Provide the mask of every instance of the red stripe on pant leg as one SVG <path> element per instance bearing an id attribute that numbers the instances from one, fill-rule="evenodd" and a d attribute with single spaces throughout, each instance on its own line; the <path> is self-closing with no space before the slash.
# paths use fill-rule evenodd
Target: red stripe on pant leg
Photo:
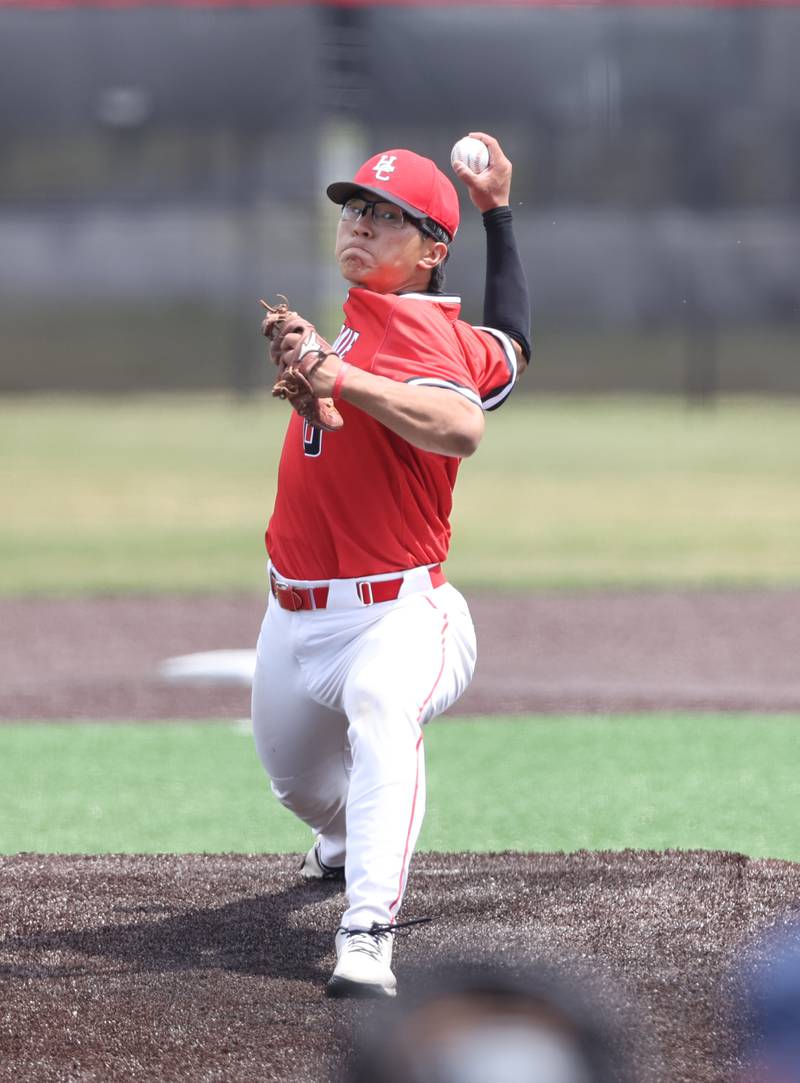
<path id="1" fill-rule="evenodd" d="M 448 621 L 446 617 L 444 623 L 442 630 L 442 658 L 439 672 L 431 689 L 420 707 L 416 721 L 419 723 L 424 711 L 431 699 L 444 671 L 445 661 L 445 636 L 448 626 Z"/>
<path id="2" fill-rule="evenodd" d="M 417 760 L 415 782 L 411 813 L 406 839 L 397 894 L 395 898 L 390 905 L 389 909 L 391 913 L 399 903 L 402 896 L 410 842 L 410 836 L 413 829 L 419 782 L 419 752 L 423 739 L 421 732 L 416 747 Z M 440 668 L 435 680 L 418 713 L 417 720 L 418 725 L 426 707 L 431 699 L 444 671 L 445 661 L 445 636 L 448 625 L 447 617 L 445 616 L 441 634 L 442 656 Z"/>
<path id="3" fill-rule="evenodd" d="M 389 906 L 390 915 L 400 901 L 403 891 L 403 887 L 406 871 L 406 867 L 410 842 L 410 837 L 413 827 L 419 784 L 419 750 L 423 740 L 423 736 L 421 733 L 416 745 L 416 757 L 417 755 L 415 782 L 411 813 L 406 839 L 397 894 L 395 898 Z M 395 916 L 392 916 L 392 922 Z"/>

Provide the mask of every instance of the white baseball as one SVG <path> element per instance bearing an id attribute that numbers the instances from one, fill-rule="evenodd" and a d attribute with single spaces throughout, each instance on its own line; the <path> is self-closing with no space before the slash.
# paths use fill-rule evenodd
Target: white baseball
<path id="1" fill-rule="evenodd" d="M 473 137 L 465 136 L 456 142 L 451 151 L 451 164 L 460 161 L 466 165 L 475 173 L 479 173 L 485 170 L 489 163 L 489 154 L 487 146 L 481 141 Z"/>

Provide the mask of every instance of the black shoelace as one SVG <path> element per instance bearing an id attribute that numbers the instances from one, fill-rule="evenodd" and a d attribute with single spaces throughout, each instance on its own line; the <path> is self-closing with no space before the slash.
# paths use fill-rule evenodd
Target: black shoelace
<path id="1" fill-rule="evenodd" d="M 340 926 L 340 931 L 345 933 L 348 938 L 359 935 L 365 935 L 370 938 L 365 940 L 357 947 L 374 958 L 379 957 L 381 941 L 388 936 L 394 936 L 400 930 L 423 924 L 429 923 L 433 920 L 428 917 L 422 917 L 392 924 L 388 923 L 383 924 L 374 922 L 369 929 L 346 929 Z"/>

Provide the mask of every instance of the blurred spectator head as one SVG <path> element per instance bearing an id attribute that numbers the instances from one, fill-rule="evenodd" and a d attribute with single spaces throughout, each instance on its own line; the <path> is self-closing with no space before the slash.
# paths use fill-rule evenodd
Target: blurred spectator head
<path id="1" fill-rule="evenodd" d="M 765 935 L 756 946 L 752 961 L 740 972 L 744 996 L 743 1059 L 745 1063 L 744 1078 L 748 1083 L 800 1083 L 800 921 L 795 920 Z"/>
<path id="2" fill-rule="evenodd" d="M 550 968 L 512 969 L 497 965 L 475 966 L 458 965 L 413 982 L 416 992 L 371 1018 L 358 1040 L 346 1083 L 600 1083 L 618 1083 L 626 1078 L 607 1017 L 597 1004 L 589 1004 L 576 987 Z"/>

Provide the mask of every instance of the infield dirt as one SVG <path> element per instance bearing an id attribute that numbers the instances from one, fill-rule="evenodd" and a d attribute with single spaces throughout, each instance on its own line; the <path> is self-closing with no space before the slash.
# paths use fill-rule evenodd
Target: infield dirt
<path id="1" fill-rule="evenodd" d="M 0 859 L 3 929 L 0 951 L 0 1081 L 69 1081 L 318 1081 L 336 1078 L 358 1025 L 370 1025 L 368 1006 L 326 999 L 323 986 L 333 965 L 333 934 L 341 909 L 341 894 L 329 884 L 298 883 L 297 863 L 290 855 L 61 856 L 20 855 Z M 451 959 L 554 960 L 577 975 L 592 973 L 612 1027 L 623 1034 L 627 1056 L 638 1066 L 637 1080 L 681 1083 L 722 1083 L 731 1079 L 736 1061 L 732 966 L 745 956 L 753 933 L 799 905 L 800 866 L 718 853 L 580 853 L 574 854 L 420 855 L 415 859 L 404 914 L 435 919 L 411 930 L 396 946 L 395 967 L 401 989 L 410 969 Z"/>
<path id="2" fill-rule="evenodd" d="M 669 710 L 800 711 L 800 588 L 768 590 L 669 591 L 615 591 L 533 595 L 467 592 L 478 636 L 479 660 L 473 685 L 455 707 L 453 714 L 566 713 Z M 250 716 L 248 688 L 171 685 L 159 679 L 158 665 L 169 656 L 228 648 L 253 648 L 267 600 L 263 597 L 229 595 L 0 600 L 0 719 L 130 719 L 237 718 Z"/>

